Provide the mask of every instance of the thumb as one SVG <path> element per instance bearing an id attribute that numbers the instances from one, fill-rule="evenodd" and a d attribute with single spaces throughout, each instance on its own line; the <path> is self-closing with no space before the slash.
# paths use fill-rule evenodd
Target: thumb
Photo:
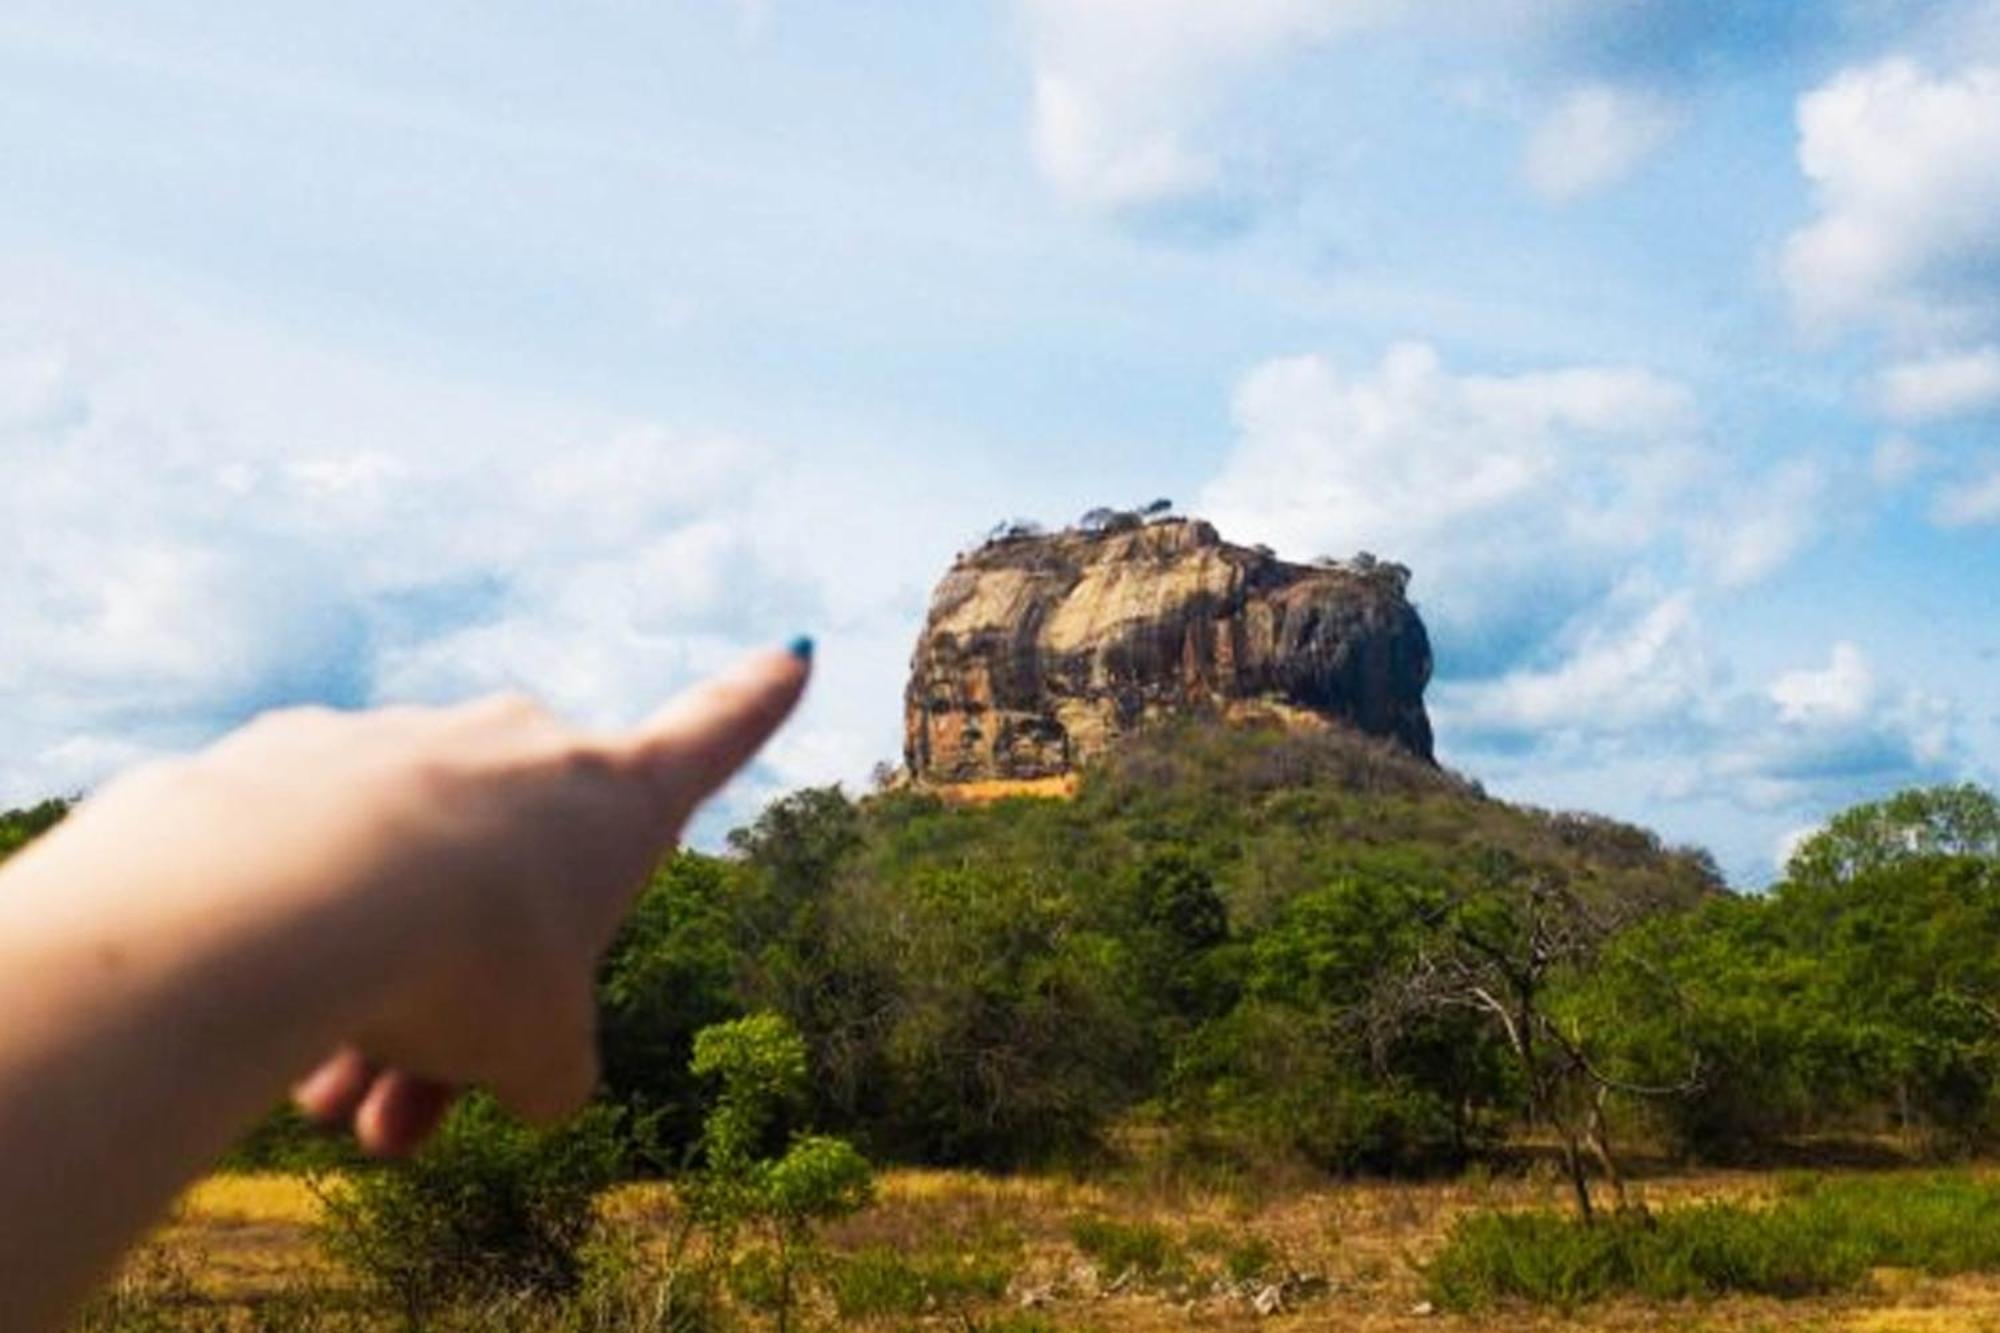
<path id="1" fill-rule="evenodd" d="M 676 825 L 752 758 L 798 703 L 810 674 L 812 641 L 801 637 L 787 649 L 764 651 L 683 694 L 639 727 L 636 737 L 638 763 Z"/>

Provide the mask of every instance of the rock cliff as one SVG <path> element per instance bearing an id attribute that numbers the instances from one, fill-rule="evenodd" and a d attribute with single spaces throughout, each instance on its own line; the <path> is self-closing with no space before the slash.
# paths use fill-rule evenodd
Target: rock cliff
<path id="1" fill-rule="evenodd" d="M 1433 739 L 1422 698 L 1432 665 L 1425 627 L 1403 592 L 1407 571 L 1363 557 L 1351 563 L 1306 566 L 1281 561 L 1266 550 L 1229 545 L 1205 521 L 1121 516 L 1109 524 L 1046 535 L 1012 532 L 960 557 L 937 587 L 916 652 L 906 696 L 905 760 L 909 774 L 923 785 L 1042 780 L 1069 773 L 1119 736 L 1156 718 L 1199 712 L 1235 720 L 1272 719 L 1301 729 L 1343 724 L 1392 741 L 1430 761 Z"/>

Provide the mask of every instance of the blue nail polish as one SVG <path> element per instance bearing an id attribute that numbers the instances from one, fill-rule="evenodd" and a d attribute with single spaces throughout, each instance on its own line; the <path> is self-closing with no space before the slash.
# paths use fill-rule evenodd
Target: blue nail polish
<path id="1" fill-rule="evenodd" d="M 814 642 L 810 636 L 799 636 L 790 643 L 789 650 L 792 655 L 803 662 L 809 663 L 813 660 L 814 648 Z"/>

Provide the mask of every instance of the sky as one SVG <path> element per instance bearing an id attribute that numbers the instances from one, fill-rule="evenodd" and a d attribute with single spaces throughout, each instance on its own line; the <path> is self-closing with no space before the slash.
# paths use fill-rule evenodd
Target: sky
<path id="1" fill-rule="evenodd" d="M 1508 799 L 1609 813 L 1711 849 L 1737 885 L 1765 884 L 1797 838 L 1843 806 L 1919 783 L 2000 778 L 2000 0 L 854 0 L 580 0 L 570 4 L 8 0 L 0 32 L 0 804 L 83 790 L 133 761 L 195 747 L 266 708 L 307 701 L 354 707 L 525 688 L 586 725 L 626 723 L 747 648 L 815 635 L 820 674 L 802 715 L 696 827 L 704 846 L 787 788 L 867 776 L 900 753 L 901 686 L 932 583 L 988 527 L 1170 497 L 1236 539 L 1301 559 L 1366 551 L 1407 564 L 1438 658 L 1429 698 L 1442 759 Z"/>

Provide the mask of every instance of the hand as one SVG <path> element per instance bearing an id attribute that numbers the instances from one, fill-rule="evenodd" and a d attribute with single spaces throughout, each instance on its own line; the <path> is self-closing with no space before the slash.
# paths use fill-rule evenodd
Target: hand
<path id="1" fill-rule="evenodd" d="M 746 762 L 795 705 L 809 672 L 805 647 L 764 654 L 686 696 L 629 735 L 589 735 L 567 727 L 526 699 L 503 696 L 449 709 L 392 709 L 354 715 L 302 709 L 263 718 L 194 759 L 107 790 L 96 802 L 107 816 L 122 802 L 156 800 L 146 788 L 170 782 L 178 797 L 220 805 L 242 836 L 230 850 L 231 868 L 284 886 L 309 872 L 308 899 L 322 882 L 341 886 L 326 919 L 366 943 L 340 1023 L 340 1045 L 293 1090 L 302 1111 L 322 1123 L 350 1124 L 364 1149 L 383 1156 L 406 1153 L 428 1137 L 462 1085 L 481 1084 L 517 1113 L 542 1122 L 562 1117 L 586 1102 L 596 1082 L 594 968 L 635 895 L 697 805 Z"/>

